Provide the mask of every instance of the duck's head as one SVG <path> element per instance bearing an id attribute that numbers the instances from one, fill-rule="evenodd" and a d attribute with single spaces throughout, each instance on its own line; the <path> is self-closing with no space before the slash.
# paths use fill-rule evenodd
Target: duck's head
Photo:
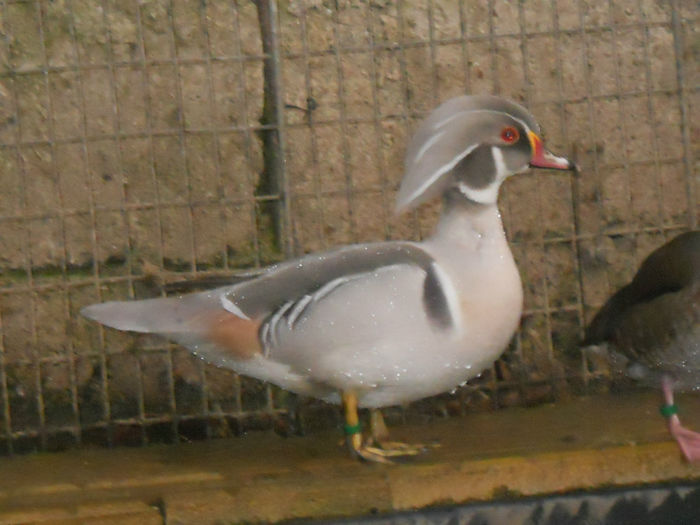
<path id="1" fill-rule="evenodd" d="M 396 204 L 397 212 L 412 208 L 431 198 L 448 192 L 457 194 L 470 201 L 482 204 L 496 204 L 500 185 L 508 176 L 525 171 L 529 167 L 569 170 L 575 169 L 575 165 L 567 159 L 554 155 L 545 148 L 540 137 L 540 128 L 534 118 L 525 108 L 509 100 L 494 96 L 461 96 L 447 101 L 434 110 L 421 124 L 410 143 L 405 158 L 406 173 L 399 189 Z"/>

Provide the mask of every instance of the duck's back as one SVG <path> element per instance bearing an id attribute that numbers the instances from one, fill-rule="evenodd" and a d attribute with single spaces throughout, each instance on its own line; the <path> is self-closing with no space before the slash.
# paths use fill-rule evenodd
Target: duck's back
<path id="1" fill-rule="evenodd" d="M 644 261 L 632 282 L 613 295 L 597 314 L 586 331 L 586 344 L 593 344 L 607 341 L 613 343 L 618 351 L 634 362 L 638 363 L 655 372 L 672 373 L 683 388 L 695 388 L 700 386 L 700 231 L 694 231 L 681 234 L 655 251 Z"/>

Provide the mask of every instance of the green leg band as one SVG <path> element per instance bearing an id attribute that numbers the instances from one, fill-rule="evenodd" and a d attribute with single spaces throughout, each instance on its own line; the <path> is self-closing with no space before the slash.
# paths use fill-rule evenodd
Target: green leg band
<path id="1" fill-rule="evenodd" d="M 662 405 L 660 408 L 660 414 L 666 418 L 670 418 L 673 414 L 674 415 L 678 413 L 678 409 L 677 405 L 673 404 L 671 405 Z"/>
<path id="2" fill-rule="evenodd" d="M 361 432 L 361 425 L 362 424 L 358 423 L 355 425 L 351 425 L 345 424 L 343 428 L 345 435 L 349 435 L 360 434 Z"/>

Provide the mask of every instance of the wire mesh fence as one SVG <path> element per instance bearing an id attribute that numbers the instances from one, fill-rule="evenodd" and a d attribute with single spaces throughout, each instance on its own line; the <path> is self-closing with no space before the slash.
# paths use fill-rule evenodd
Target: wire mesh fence
<path id="1" fill-rule="evenodd" d="M 274 387 L 205 364 L 160 339 L 105 330 L 79 316 L 80 307 L 99 301 L 156 296 L 178 288 L 173 283 L 186 279 L 218 279 L 304 253 L 350 242 L 423 237 L 433 226 L 439 206 L 431 204 L 408 216 L 393 215 L 393 196 L 401 177 L 404 146 L 420 118 L 444 99 L 463 93 L 497 93 L 525 103 L 541 122 L 552 150 L 574 157 L 583 169 L 579 177 L 538 173 L 512 178 L 504 186 L 499 204 L 525 288 L 525 311 L 520 331 L 502 359 L 481 378 L 455 392 L 391 412 L 392 417 L 423 417 L 550 400 L 606 386 L 605 374 L 586 360 L 577 345 L 584 324 L 612 290 L 627 282 L 644 256 L 675 233 L 697 226 L 698 205 L 696 172 L 698 87 L 697 11 L 693 1 L 509 0 L 242 1 L 0 0 L 0 451 L 6 453 L 62 448 L 78 444 L 137 444 L 232 435 L 254 428 L 287 427 L 291 408 L 302 428 L 336 423 L 335 411 L 321 404 L 304 402 Z"/>

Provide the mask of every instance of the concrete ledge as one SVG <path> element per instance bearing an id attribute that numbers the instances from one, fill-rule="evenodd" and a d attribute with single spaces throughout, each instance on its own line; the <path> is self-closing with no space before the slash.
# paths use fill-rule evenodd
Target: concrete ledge
<path id="1" fill-rule="evenodd" d="M 71 451 L 66 453 L 0 458 L 0 523 L 160 523 L 177 524 L 254 521 L 352 516 L 506 497 L 513 498 L 585 489 L 684 480 L 700 480 L 700 468 L 686 464 L 667 435 L 663 421 L 657 412 L 658 400 L 654 394 L 638 394 L 621 397 L 610 396 L 578 399 L 566 404 L 475 414 L 422 426 L 406 426 L 393 429 L 395 438 L 423 442 L 438 440 L 443 446 L 413 461 L 393 466 L 360 464 L 348 458 L 335 432 L 285 439 L 269 434 L 254 434 L 238 439 L 133 449 Z M 678 402 L 690 427 L 700 424 L 700 397 L 683 396 Z"/>
<path id="2" fill-rule="evenodd" d="M 94 503 L 82 505 L 72 508 L 42 508 L 34 510 L 29 510 L 0 513 L 0 524 L 15 524 L 38 523 L 69 525 L 90 524 L 95 525 L 99 524 L 128 525 L 161 525 L 164 521 L 159 509 L 137 501 L 120 501 L 112 503 Z"/>

